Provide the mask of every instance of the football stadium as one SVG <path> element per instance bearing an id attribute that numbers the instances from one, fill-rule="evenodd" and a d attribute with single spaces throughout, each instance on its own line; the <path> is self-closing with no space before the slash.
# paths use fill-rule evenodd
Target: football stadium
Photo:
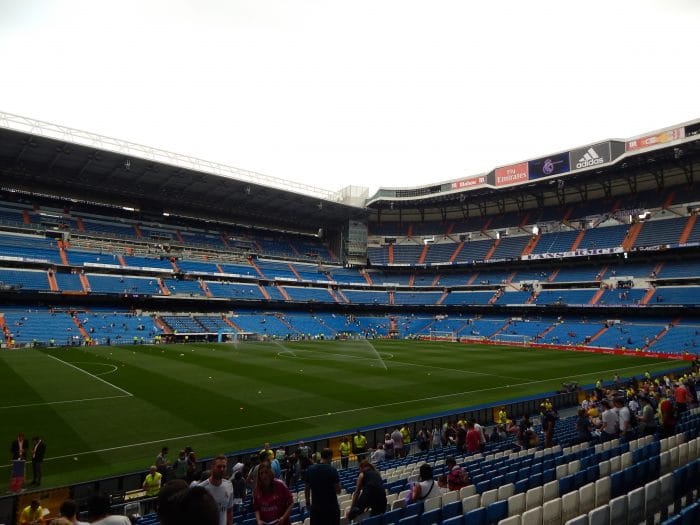
<path id="1" fill-rule="evenodd" d="M 335 193 L 3 112 L 0 116 L 0 291 L 2 440 L 13 444 L 6 495 L 0 499 L 0 521 L 13 524 L 34 499 L 52 517 L 69 497 L 83 516 L 94 493 L 107 494 L 112 514 L 131 514 L 138 524 L 158 523 L 158 490 L 172 479 L 200 480 L 226 454 L 228 479 L 234 469 L 257 472 L 271 454 L 291 495 L 289 522 L 309 523 L 311 511 L 303 494 L 315 463 L 330 463 L 338 472 L 341 521 L 372 524 L 697 523 L 700 412 L 695 385 L 700 328 L 697 308 L 700 301 L 700 193 L 694 179 L 700 164 L 700 121 L 692 121 L 622 139 L 605 139 L 460 179 L 407 188 L 381 188 L 373 195 L 353 185 Z M 381 479 L 381 501 L 362 508 L 362 499 L 352 496 L 359 475 Z M 231 511 L 233 523 L 256 523 L 253 493 L 245 488 Z M 429 479 L 440 488 L 424 498 L 420 483 Z M 149 468 L 155 461 L 159 487 L 148 486 Z"/>
<path id="2" fill-rule="evenodd" d="M 0 525 L 700 525 L 700 187 L 700 71 L 694 42 L 700 24 L 698 0 L 486 2 L 399 0 L 101 0 L 0 0 L 0 447 Z"/>

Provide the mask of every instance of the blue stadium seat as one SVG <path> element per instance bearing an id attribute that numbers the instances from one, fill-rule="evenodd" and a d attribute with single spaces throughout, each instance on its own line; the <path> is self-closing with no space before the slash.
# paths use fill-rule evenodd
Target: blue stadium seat
<path id="1" fill-rule="evenodd" d="M 524 480 L 520 480 L 515 483 L 515 493 L 518 493 L 527 491 L 529 487 L 529 479 L 522 479 Z"/>
<path id="2" fill-rule="evenodd" d="M 399 521 L 399 525 L 419 525 L 419 519 L 418 515 L 411 515 L 413 516 L 408 516 L 403 518 Z"/>
<path id="3" fill-rule="evenodd" d="M 419 521 L 419 525 L 439 525 L 442 521 L 442 512 L 440 508 L 431 510 L 420 515 Z M 366 519 L 365 521 L 362 523 L 366 523 Z"/>
<path id="4" fill-rule="evenodd" d="M 542 476 L 542 480 L 543 484 L 550 482 L 556 479 L 556 473 L 555 469 L 551 468 L 544 470 Z"/>
<path id="5" fill-rule="evenodd" d="M 462 515 L 454 517 L 445 520 L 441 523 L 444 525 L 463 525 L 464 521 L 464 519 Z"/>
<path id="6" fill-rule="evenodd" d="M 486 508 L 479 508 L 468 512 L 463 515 L 463 521 L 464 525 L 486 525 Z"/>
<path id="7" fill-rule="evenodd" d="M 405 507 L 404 515 L 405 517 L 416 516 L 420 515 L 423 511 L 423 502 L 421 501 L 419 502 L 413 503 Z"/>
<path id="8" fill-rule="evenodd" d="M 611 488 L 610 492 L 611 494 L 611 499 L 620 496 L 626 492 L 625 488 L 624 479 L 624 475 L 621 471 L 610 474 Z M 560 487 L 560 495 L 561 493 L 561 485 Z"/>
<path id="9" fill-rule="evenodd" d="M 397 524 L 404 516 L 404 508 L 401 508 L 386 512 L 382 517 L 382 525 L 388 525 Z"/>
<path id="10" fill-rule="evenodd" d="M 567 493 L 575 490 L 575 475 L 568 475 L 563 477 L 559 481 L 559 495 L 562 496 Z"/>
<path id="11" fill-rule="evenodd" d="M 498 501 L 491 504 L 486 508 L 486 524 L 497 524 L 500 520 L 505 519 L 508 515 L 508 504 L 506 500 Z"/>
<path id="12" fill-rule="evenodd" d="M 461 515 L 462 511 L 462 505 L 461 501 L 457 501 L 446 504 L 442 508 L 442 515 L 444 521 L 455 516 Z"/>

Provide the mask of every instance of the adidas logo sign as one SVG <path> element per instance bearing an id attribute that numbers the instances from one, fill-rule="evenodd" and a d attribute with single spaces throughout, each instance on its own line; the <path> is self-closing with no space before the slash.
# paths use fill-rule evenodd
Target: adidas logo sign
<path id="1" fill-rule="evenodd" d="M 579 169 L 596 165 L 604 163 L 604 161 L 597 153 L 593 148 L 589 148 L 582 158 L 579 159 L 576 165 L 576 168 Z"/>

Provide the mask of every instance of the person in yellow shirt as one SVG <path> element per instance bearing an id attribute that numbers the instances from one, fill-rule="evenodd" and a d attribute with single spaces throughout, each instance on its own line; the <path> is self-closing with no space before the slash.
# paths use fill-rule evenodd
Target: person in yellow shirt
<path id="1" fill-rule="evenodd" d="M 341 459 L 341 468 L 345 469 L 348 468 L 349 458 L 351 450 L 351 447 L 347 436 L 345 436 L 339 446 L 339 450 Z"/>
<path id="2" fill-rule="evenodd" d="M 158 472 L 156 466 L 152 465 L 149 470 L 149 474 L 147 474 L 145 478 L 142 487 L 146 491 L 146 497 L 153 497 L 158 495 L 160 491 L 162 480 L 162 474 Z"/>
<path id="3" fill-rule="evenodd" d="M 403 442 L 403 455 L 405 458 L 408 454 L 410 445 L 410 439 L 411 441 L 410 435 L 407 424 L 404 424 L 400 430 L 402 436 Z"/>
<path id="4" fill-rule="evenodd" d="M 353 437 L 353 441 L 352 443 L 353 447 L 353 451 L 359 461 L 366 459 L 367 453 L 367 438 L 362 434 L 360 430 L 357 430 L 357 433 Z"/>
<path id="5" fill-rule="evenodd" d="M 266 453 L 271 461 L 275 458 L 275 454 L 271 448 L 270 443 L 266 442 L 263 447 L 259 452 L 258 455 L 263 452 Z"/>
<path id="6" fill-rule="evenodd" d="M 507 425 L 508 421 L 507 412 L 506 414 L 505 407 L 501 407 L 501 408 L 498 413 L 498 421 L 499 425 Z"/>
<path id="7" fill-rule="evenodd" d="M 553 405 L 548 397 L 540 404 L 540 413 L 542 416 L 549 411 L 553 410 Z"/>
<path id="8" fill-rule="evenodd" d="M 20 518 L 19 525 L 40 525 L 42 522 L 43 513 L 43 509 L 40 505 L 38 499 L 33 499 L 29 506 L 25 507 L 21 513 Z"/>

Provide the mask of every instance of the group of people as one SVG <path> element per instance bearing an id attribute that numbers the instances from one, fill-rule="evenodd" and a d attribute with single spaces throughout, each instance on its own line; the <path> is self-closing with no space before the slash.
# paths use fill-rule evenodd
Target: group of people
<path id="1" fill-rule="evenodd" d="M 692 371 L 673 381 L 668 375 L 656 380 L 647 372 L 643 380 L 623 384 L 617 375 L 613 388 L 604 389 L 601 379 L 597 382 L 595 394 L 583 400 L 579 409 L 576 424 L 576 429 L 579 441 L 586 442 L 593 440 L 605 441 L 617 438 L 633 439 L 639 436 L 655 434 L 659 432 L 663 438 L 672 435 L 682 413 L 692 406 L 697 406 L 698 402 L 696 387 L 697 373 Z"/>
<path id="2" fill-rule="evenodd" d="M 16 438 L 11 442 L 10 451 L 12 462 L 11 481 L 10 490 L 13 492 L 20 492 L 24 484 L 26 473 L 26 463 L 30 459 L 32 468 L 32 477 L 31 486 L 40 486 L 42 479 L 42 466 L 46 451 L 46 445 L 41 436 L 34 436 L 30 443 L 23 432 L 19 432 Z"/>

